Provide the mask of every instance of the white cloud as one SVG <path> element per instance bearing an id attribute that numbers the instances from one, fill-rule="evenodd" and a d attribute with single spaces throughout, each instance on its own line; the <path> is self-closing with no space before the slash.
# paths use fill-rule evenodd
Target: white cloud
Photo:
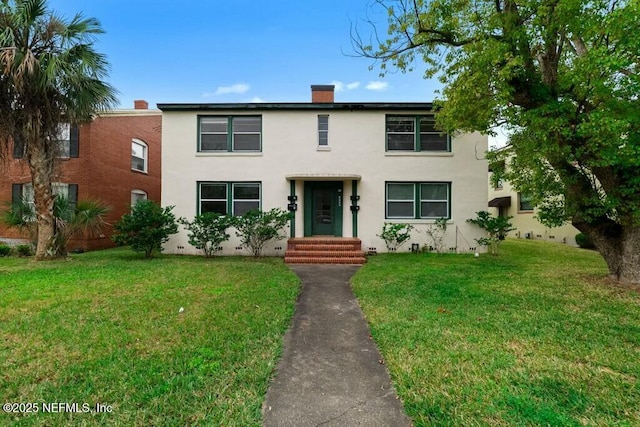
<path id="1" fill-rule="evenodd" d="M 366 85 L 366 89 L 376 91 L 382 91 L 387 89 L 389 85 L 388 82 L 376 81 L 371 81 Z"/>
<path id="2" fill-rule="evenodd" d="M 232 94 L 242 94 L 247 92 L 250 88 L 249 84 L 242 83 L 239 83 L 228 86 L 220 86 L 215 90 L 215 95 Z"/>
<path id="3" fill-rule="evenodd" d="M 262 103 L 266 102 L 265 100 L 259 97 L 254 97 L 248 102 L 253 103 Z"/>
<path id="4" fill-rule="evenodd" d="M 357 88 L 360 86 L 360 82 L 357 81 L 345 84 L 344 82 L 334 80 L 330 83 L 335 86 L 335 92 L 340 92 L 346 90 L 352 90 Z"/>

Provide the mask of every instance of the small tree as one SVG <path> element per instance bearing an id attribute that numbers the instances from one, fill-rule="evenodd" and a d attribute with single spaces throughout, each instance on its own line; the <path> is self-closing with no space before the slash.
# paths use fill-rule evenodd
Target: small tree
<path id="1" fill-rule="evenodd" d="M 187 221 L 184 217 L 177 220 L 186 227 L 185 228 L 189 233 L 189 243 L 193 246 L 203 251 L 205 257 L 212 257 L 215 253 L 219 245 L 231 237 L 226 231 L 232 224 L 231 217 L 210 212 L 196 216 L 192 222 Z"/>
<path id="2" fill-rule="evenodd" d="M 410 239 L 410 233 L 413 228 L 411 225 L 402 223 L 384 223 L 381 234 L 377 235 L 385 241 L 386 246 L 389 251 L 395 251 L 401 247 L 404 243 Z"/>
<path id="3" fill-rule="evenodd" d="M 479 245 L 488 247 L 490 255 L 498 255 L 498 250 L 500 242 L 505 239 L 507 233 L 513 230 L 512 225 L 509 221 L 512 217 L 504 217 L 500 216 L 496 217 L 492 216 L 488 211 L 479 211 L 476 218 L 467 220 L 467 222 L 474 224 L 487 231 L 488 236 L 483 238 L 475 239 Z"/>
<path id="4" fill-rule="evenodd" d="M 51 257 L 65 257 L 68 251 L 67 247 L 70 239 L 75 236 L 88 234 L 95 235 L 103 231 L 106 224 L 103 216 L 111 209 L 98 201 L 83 200 L 73 203 L 66 197 L 62 195 L 56 195 L 54 201 L 53 215 L 54 223 L 54 232 L 52 240 L 48 246 L 53 253 L 47 255 Z M 2 215 L 2 219 L 8 226 L 16 228 L 21 232 L 27 232 L 33 242 L 37 245 L 37 223 L 35 217 L 35 211 L 32 205 L 23 200 L 11 205 L 9 209 L 5 210 Z"/>
<path id="5" fill-rule="evenodd" d="M 429 224 L 426 228 L 424 232 L 427 236 L 432 244 L 433 250 L 440 254 L 446 252 L 444 241 L 447 229 L 447 218 L 443 218 L 436 219 L 434 224 Z"/>
<path id="6" fill-rule="evenodd" d="M 249 211 L 242 216 L 233 218 L 233 225 L 236 229 L 236 235 L 241 238 L 242 245 L 244 246 L 256 257 L 260 256 L 263 248 L 266 243 L 270 241 L 283 239 L 287 237 L 283 231 L 291 217 L 290 213 L 279 208 L 274 208 L 267 212 L 256 210 Z"/>
<path id="7" fill-rule="evenodd" d="M 141 200 L 134 205 L 130 214 L 125 214 L 114 226 L 115 234 L 111 237 L 117 245 L 129 245 L 133 251 L 145 253 L 145 258 L 153 258 L 153 251 L 162 251 L 162 244 L 168 241 L 170 235 L 177 233 L 178 229 L 175 216 L 172 212 L 173 206 L 163 208 L 151 200 Z"/>

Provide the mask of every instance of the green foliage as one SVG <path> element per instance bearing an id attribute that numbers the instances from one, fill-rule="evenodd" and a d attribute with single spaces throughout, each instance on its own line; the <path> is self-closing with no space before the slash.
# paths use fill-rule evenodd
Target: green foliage
<path id="1" fill-rule="evenodd" d="M 12 250 L 13 249 L 9 246 L 5 244 L 0 244 L 0 257 L 3 257 L 8 256 L 11 254 Z"/>
<path id="2" fill-rule="evenodd" d="M 427 225 L 424 232 L 427 236 L 429 240 L 430 246 L 435 251 L 440 254 L 446 252 L 446 249 L 444 241 L 446 235 L 448 219 L 444 217 L 436 219 L 434 223 Z"/>
<path id="3" fill-rule="evenodd" d="M 587 249 L 595 249 L 595 246 L 591 240 L 583 233 L 579 233 L 575 236 L 575 240 L 577 244 L 580 248 Z"/>
<path id="4" fill-rule="evenodd" d="M 374 46 L 362 41 L 376 38 L 354 36 L 355 47 L 361 55 L 378 60 L 383 74 L 391 67 L 405 72 L 423 60 L 427 77 L 438 77 L 444 86 L 436 105 L 438 126 L 445 131 L 478 131 L 493 135 L 500 126 L 509 134 L 509 147 L 495 154 L 494 159 L 513 158 L 503 174 L 517 191 L 530 195 L 542 222 L 551 227 L 568 221 L 599 243 L 598 247 L 615 277 L 640 280 L 640 264 L 635 256 L 640 217 L 640 116 L 638 105 L 640 94 L 640 38 L 631 36 L 640 28 L 640 2 L 633 0 L 587 2 L 575 0 L 548 3 L 532 0 L 513 2 L 470 2 L 456 0 L 400 2 L 380 0 L 373 3 L 387 12 L 389 23 L 385 38 Z"/>
<path id="5" fill-rule="evenodd" d="M 137 252 L 144 252 L 146 258 L 152 258 L 154 251 L 162 251 L 162 244 L 168 241 L 170 235 L 177 233 L 178 227 L 175 216 L 172 212 L 173 206 L 163 208 L 151 200 L 141 200 L 132 207 L 131 213 L 123 215 L 122 217 L 114 226 L 115 231 L 112 238 L 117 245 L 129 245 L 131 249 Z"/>
<path id="6" fill-rule="evenodd" d="M 22 245 L 18 245 L 15 247 L 15 251 L 18 256 L 25 257 L 29 257 L 33 256 L 33 248 L 31 245 L 25 244 L 20 244 Z"/>
<path id="7" fill-rule="evenodd" d="M 85 235 L 96 235 L 102 232 L 106 224 L 103 216 L 111 209 L 98 201 L 83 200 L 73 203 L 66 197 L 62 195 L 57 195 L 54 200 L 53 210 L 54 232 L 49 247 L 52 255 L 66 257 L 68 243 L 71 237 Z M 17 229 L 22 232 L 27 231 L 33 242 L 37 242 L 37 225 L 35 217 L 35 212 L 31 204 L 23 200 L 19 202 L 11 204 L 8 209 L 2 212 L 2 220 L 9 226 Z"/>
<path id="8" fill-rule="evenodd" d="M 286 235 L 283 230 L 287 225 L 291 217 L 290 213 L 279 208 L 274 208 L 269 211 L 253 210 L 246 213 L 244 215 L 233 218 L 232 224 L 236 229 L 236 235 L 241 238 L 242 245 L 248 249 L 253 256 L 259 257 L 266 243 L 271 241 L 285 239 Z"/>
<path id="9" fill-rule="evenodd" d="M 210 257 L 214 255 L 221 243 L 229 239 L 230 235 L 226 231 L 232 224 L 232 220 L 230 217 L 211 212 L 195 216 L 193 222 L 188 222 L 185 218 L 181 218 L 177 221 L 184 225 L 189 234 L 188 235 L 190 244 L 198 249 L 202 250 L 206 257 Z"/>
<path id="10" fill-rule="evenodd" d="M 480 211 L 476 213 L 476 218 L 468 219 L 467 222 L 474 224 L 487 231 L 488 236 L 483 238 L 475 239 L 479 245 L 488 247 L 490 255 L 498 255 L 499 243 L 504 240 L 508 232 L 514 230 L 509 220 L 513 217 L 492 216 L 488 211 Z"/>
<path id="11" fill-rule="evenodd" d="M 389 251 L 396 251 L 405 243 L 409 240 L 411 236 L 410 232 L 414 229 L 413 225 L 401 223 L 388 223 L 384 222 L 381 234 L 376 235 L 384 240 L 386 246 Z"/>
<path id="12" fill-rule="evenodd" d="M 0 2 L 0 107 L 1 153 L 7 153 L 12 146 L 11 140 L 21 141 L 23 157 L 30 166 L 32 182 L 39 182 L 34 187 L 35 210 L 39 236 L 35 258 L 40 259 L 58 256 L 54 235 L 52 182 L 59 172 L 60 145 L 51 142 L 59 139 L 60 123 L 79 123 L 92 120 L 94 114 L 117 104 L 114 90 L 105 80 L 109 68 L 105 56 L 94 50 L 96 36 L 103 32 L 97 20 L 77 14 L 69 21 L 48 9 L 46 0 L 14 1 Z"/>

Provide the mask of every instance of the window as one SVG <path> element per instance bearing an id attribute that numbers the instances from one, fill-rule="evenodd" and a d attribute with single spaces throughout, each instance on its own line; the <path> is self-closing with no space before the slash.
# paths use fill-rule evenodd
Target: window
<path id="1" fill-rule="evenodd" d="M 386 125 L 387 151 L 450 151 L 450 140 L 448 134 L 441 134 L 435 127 L 435 120 L 434 116 L 386 116 Z"/>
<path id="2" fill-rule="evenodd" d="M 329 115 L 318 115 L 318 146 L 328 146 L 328 142 L 329 120 Z"/>
<path id="3" fill-rule="evenodd" d="M 57 134 L 54 137 L 59 146 L 59 158 L 75 158 L 79 157 L 79 132 L 77 126 L 67 123 L 63 123 L 58 126 Z M 18 136 L 14 137 L 13 157 L 17 159 L 25 157 L 25 145 L 23 140 Z"/>
<path id="4" fill-rule="evenodd" d="M 261 116 L 204 116 L 199 118 L 200 137 L 198 151 L 201 152 L 257 152 L 261 151 Z"/>
<path id="5" fill-rule="evenodd" d="M 12 203 L 16 203 L 23 201 L 30 205 L 32 211 L 35 212 L 34 193 L 33 185 L 30 183 L 25 183 L 23 184 L 12 184 Z M 52 192 L 54 196 L 60 195 L 67 198 L 71 206 L 75 208 L 78 198 L 78 184 L 52 183 Z"/>
<path id="6" fill-rule="evenodd" d="M 260 209 L 261 203 L 261 184 L 256 182 L 239 182 L 235 183 L 227 182 L 199 182 L 199 214 L 213 212 L 225 215 L 230 215 L 239 216 L 251 210 Z"/>
<path id="7" fill-rule="evenodd" d="M 145 143 L 137 139 L 133 139 L 131 147 L 132 152 L 131 159 L 131 166 L 132 170 L 143 172 L 147 172 L 148 147 Z"/>
<path id="8" fill-rule="evenodd" d="M 529 195 L 521 193 L 518 193 L 519 207 L 519 211 L 533 211 L 534 207 L 531 201 L 531 197 Z"/>
<path id="9" fill-rule="evenodd" d="M 143 200 L 147 200 L 147 193 L 142 190 L 136 189 L 131 191 L 131 206 L 133 206 L 138 202 Z"/>
<path id="10" fill-rule="evenodd" d="M 450 218 L 450 183 L 434 182 L 412 183 L 398 182 L 396 183 L 387 183 L 386 188 L 386 218 L 425 219 Z"/>

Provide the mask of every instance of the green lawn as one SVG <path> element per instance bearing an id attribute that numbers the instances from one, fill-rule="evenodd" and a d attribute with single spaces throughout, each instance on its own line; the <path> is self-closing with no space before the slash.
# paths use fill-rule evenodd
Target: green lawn
<path id="1" fill-rule="evenodd" d="M 353 279 L 354 287 L 406 410 L 416 425 L 526 425 L 581 426 L 640 425 L 640 294 L 637 290 L 615 286 L 607 279 L 605 265 L 597 253 L 556 244 L 519 240 L 505 241 L 499 257 L 483 256 L 420 254 L 399 254 L 370 257 L 367 265 Z"/>
<path id="2" fill-rule="evenodd" d="M 72 256 L 68 261 L 37 263 L 27 259 L 0 258 L 0 393 L 3 402 L 37 403 L 40 413 L 23 415 L 0 413 L 0 425 L 190 425 L 260 425 L 261 407 L 268 384 L 281 350 L 282 338 L 290 320 L 299 288 L 299 280 L 279 259 L 217 258 L 167 256 L 147 261 L 125 248 Z M 56 402 L 112 405 L 111 413 L 45 413 L 43 404 Z"/>

